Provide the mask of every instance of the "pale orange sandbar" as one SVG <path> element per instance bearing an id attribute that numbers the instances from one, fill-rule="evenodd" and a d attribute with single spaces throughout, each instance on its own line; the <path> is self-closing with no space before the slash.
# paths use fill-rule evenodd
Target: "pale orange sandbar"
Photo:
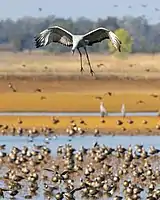
<path id="1" fill-rule="evenodd" d="M 103 96 L 103 93 L 81 93 L 83 92 L 77 93 L 64 93 L 66 92 L 58 93 L 15 93 L 0 93 L 0 111 L 42 111 L 65 112 L 95 112 L 93 111 L 99 112 L 100 100 L 95 98 L 99 96 Z M 103 101 L 108 112 L 120 112 L 121 107 L 122 103 L 125 103 L 126 109 L 127 112 L 148 111 L 158 111 L 160 108 L 160 102 L 159 98 L 154 98 L 148 94 L 128 93 L 119 93 L 113 92 L 112 96 L 106 95 Z M 142 100 L 145 103 L 137 103 Z"/>

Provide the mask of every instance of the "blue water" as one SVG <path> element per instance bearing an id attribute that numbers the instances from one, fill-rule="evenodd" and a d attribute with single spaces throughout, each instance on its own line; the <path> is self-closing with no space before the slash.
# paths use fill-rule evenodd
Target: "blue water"
<path id="1" fill-rule="evenodd" d="M 48 140 L 46 140 L 50 143 L 45 143 L 45 137 L 43 136 L 39 136 L 34 138 L 33 141 L 29 141 L 29 138 L 26 136 L 0 136 L 0 145 L 5 144 L 6 144 L 6 152 L 10 151 L 13 146 L 19 147 L 20 148 L 25 145 L 31 148 L 34 144 L 39 145 L 45 144 L 47 146 L 52 150 L 52 155 L 56 155 L 56 151 L 58 146 L 60 145 L 64 145 L 68 143 L 72 144 L 75 149 L 79 149 L 82 145 L 87 148 L 92 147 L 95 142 L 97 142 L 102 145 L 103 144 L 114 148 L 115 147 L 119 144 L 123 145 L 124 147 L 128 147 L 129 145 L 133 146 L 137 144 L 143 144 L 146 149 L 150 148 L 149 147 L 149 146 L 154 145 L 155 147 L 160 149 L 160 136 L 103 136 L 99 137 L 89 136 L 76 136 L 72 137 L 66 136 L 59 136 L 56 138 L 51 138 Z M 40 182 L 39 188 L 40 186 L 39 192 L 40 192 L 38 196 L 33 198 L 32 200 L 44 200 L 43 191 L 42 187 Z M 25 198 L 20 196 L 23 194 L 21 192 L 21 195 L 17 195 L 16 199 L 21 200 Z M 75 200 L 81 200 L 81 198 L 77 196 Z M 111 199 L 104 197 L 106 198 L 101 198 L 102 200 L 105 199 Z M 145 199 L 141 198 L 144 200 L 146 199 L 144 198 Z"/>
<path id="2" fill-rule="evenodd" d="M 72 146 L 77 149 L 81 147 L 82 145 L 87 148 L 92 147 L 95 142 L 97 142 L 100 144 L 104 144 L 111 147 L 115 147 L 119 144 L 124 145 L 122 146 L 127 147 L 130 145 L 135 146 L 133 145 L 139 144 L 143 144 L 145 148 L 149 149 L 147 148 L 153 144 L 156 148 L 160 148 L 160 136 L 102 136 L 98 137 L 90 136 L 76 136 L 72 137 L 64 136 L 59 136 L 56 138 L 48 138 L 50 139 L 46 141 L 49 143 L 45 143 L 45 137 L 43 136 L 39 136 L 34 138 L 32 142 L 30 142 L 28 137 L 26 136 L 0 136 L 0 145 L 2 144 L 6 144 L 6 150 L 10 150 L 13 146 L 14 145 L 20 148 L 25 145 L 26 145 L 32 148 L 33 144 L 40 145 L 44 144 L 49 147 L 52 151 L 52 154 L 55 155 L 57 147 L 60 145 L 70 144 L 74 145 Z"/>
<path id="3" fill-rule="evenodd" d="M 100 113 L 98 112 L 0 112 L 0 116 L 16 116 L 14 115 L 19 116 L 100 116 Z M 125 114 L 127 115 L 125 116 L 157 116 L 158 114 L 158 112 L 129 112 Z M 107 116 L 119 116 L 123 115 L 119 112 L 112 112 L 107 114 L 109 115 Z"/>

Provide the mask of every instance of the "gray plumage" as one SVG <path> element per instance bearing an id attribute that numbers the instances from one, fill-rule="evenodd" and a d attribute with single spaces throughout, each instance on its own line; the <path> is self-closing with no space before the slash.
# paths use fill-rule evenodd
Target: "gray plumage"
<path id="1" fill-rule="evenodd" d="M 103 102 L 100 102 L 100 111 L 101 117 L 105 117 L 103 116 L 107 115 L 107 111 L 105 107 Z"/>
<path id="2" fill-rule="evenodd" d="M 121 111 L 122 117 L 124 118 L 126 114 L 125 105 L 126 104 L 122 104 Z"/>
<path id="3" fill-rule="evenodd" d="M 74 54 L 76 48 L 78 51 L 80 56 L 81 66 L 81 70 L 79 71 L 83 72 L 84 70 L 82 64 L 82 54 L 80 50 L 80 48 L 84 48 L 87 58 L 88 63 L 90 68 L 90 72 L 93 76 L 94 72 L 92 69 L 89 57 L 87 51 L 86 46 L 91 46 L 96 43 L 98 43 L 104 40 L 105 39 L 109 39 L 115 48 L 120 52 L 121 52 L 121 42 L 119 38 L 111 31 L 105 28 L 101 27 L 98 28 L 83 35 L 75 35 L 71 33 L 63 28 L 58 26 L 52 26 L 54 27 L 50 27 L 41 32 L 36 36 L 35 37 L 35 44 L 36 48 L 42 47 L 47 45 L 53 42 L 62 44 L 63 45 L 70 47 L 72 47 L 72 53 Z"/>

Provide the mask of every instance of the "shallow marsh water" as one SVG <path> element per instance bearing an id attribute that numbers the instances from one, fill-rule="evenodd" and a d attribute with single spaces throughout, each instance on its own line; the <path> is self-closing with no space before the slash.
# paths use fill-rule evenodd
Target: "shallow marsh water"
<path id="1" fill-rule="evenodd" d="M 72 144 L 73 147 L 78 150 L 82 145 L 87 148 L 88 148 L 92 147 L 95 142 L 98 142 L 99 144 L 103 144 L 107 146 L 115 148 L 119 143 L 125 147 L 127 147 L 130 145 L 135 146 L 133 145 L 139 144 L 143 144 L 146 149 L 150 148 L 148 147 L 152 145 L 153 145 L 157 148 L 160 149 L 160 136 L 102 136 L 98 137 L 90 136 L 77 136 L 71 137 L 65 136 L 61 136 L 49 138 L 45 138 L 44 136 L 40 136 L 36 137 L 31 140 L 26 136 L 0 136 L 0 145 L 5 144 L 6 144 L 6 151 L 9 152 L 13 146 L 20 148 L 24 146 L 32 147 L 34 144 L 38 145 L 42 145 L 44 144 L 51 149 L 53 157 L 54 155 L 55 157 L 57 148 L 59 145 Z M 37 196 L 31 199 L 35 200 L 45 200 L 43 193 L 42 183 L 40 181 L 39 186 L 40 187 L 38 196 Z M 15 198 L 18 200 L 23 200 L 24 198 L 24 194 L 21 194 L 24 192 L 25 194 L 25 190 L 24 190 Z M 76 200 L 82 199 L 78 196 L 76 196 Z M 102 199 L 113 199 L 111 198 L 103 197 L 105 198 L 99 198 Z M 0 185 L 2 186 L 4 181 L 0 181 Z M 2 174 L 4 169 L 2 170 L 1 168 L 1 176 Z M 5 199 L 10 199 L 7 195 Z M 145 200 L 145 196 L 141 199 Z"/>
<path id="2" fill-rule="evenodd" d="M 0 112 L 0 116 L 100 116 L 100 113 L 98 112 Z M 158 114 L 158 112 L 128 112 L 127 111 L 126 116 L 157 116 Z M 110 113 L 109 111 L 108 116 L 120 116 L 123 115 L 119 112 L 112 112 Z"/>
<path id="3" fill-rule="evenodd" d="M 28 136 L 0 136 L 0 144 L 6 144 L 6 150 L 10 150 L 14 145 L 20 148 L 26 145 L 32 148 L 33 144 L 40 145 L 44 144 L 50 148 L 54 156 L 56 154 L 56 150 L 59 145 L 64 145 L 68 143 L 71 144 L 74 148 L 79 149 L 82 145 L 87 148 L 88 148 L 92 147 L 95 142 L 97 142 L 102 145 L 103 144 L 114 148 L 115 147 L 119 144 L 124 145 L 122 146 L 127 147 L 130 145 L 135 146 L 133 145 L 139 144 L 143 144 L 145 148 L 147 148 L 152 145 L 156 146 L 155 147 L 160 149 L 160 136 L 101 136 L 97 137 L 93 136 L 76 136 L 72 137 L 66 136 L 61 136 L 46 138 L 43 136 L 39 136 L 32 139 L 27 137 Z"/>

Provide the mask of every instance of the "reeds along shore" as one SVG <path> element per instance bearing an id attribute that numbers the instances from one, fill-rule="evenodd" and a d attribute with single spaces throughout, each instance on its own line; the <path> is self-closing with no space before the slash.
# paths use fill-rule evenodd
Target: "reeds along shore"
<path id="1" fill-rule="evenodd" d="M 67 75 L 67 76 L 79 74 L 79 69 L 80 65 L 79 60 L 79 53 L 73 57 L 70 53 L 56 55 L 52 54 L 48 54 L 45 52 L 34 52 L 29 53 L 17 53 L 1 52 L 0 59 L 1 68 L 0 69 L 0 73 L 6 72 L 11 75 L 22 74 L 26 75 L 45 74 L 51 74 L 55 76 L 60 74 L 64 76 Z M 125 77 L 130 77 L 134 78 L 139 77 L 147 79 L 148 78 L 158 78 L 160 71 L 159 63 L 160 59 L 160 55 L 158 54 L 153 56 L 149 54 L 144 55 L 140 54 L 129 55 L 126 59 L 119 59 L 113 55 L 97 54 L 90 54 L 91 60 L 94 70 L 100 75 L 111 75 Z M 89 71 L 87 64 L 84 59 L 85 70 L 84 75 L 87 75 Z"/>

